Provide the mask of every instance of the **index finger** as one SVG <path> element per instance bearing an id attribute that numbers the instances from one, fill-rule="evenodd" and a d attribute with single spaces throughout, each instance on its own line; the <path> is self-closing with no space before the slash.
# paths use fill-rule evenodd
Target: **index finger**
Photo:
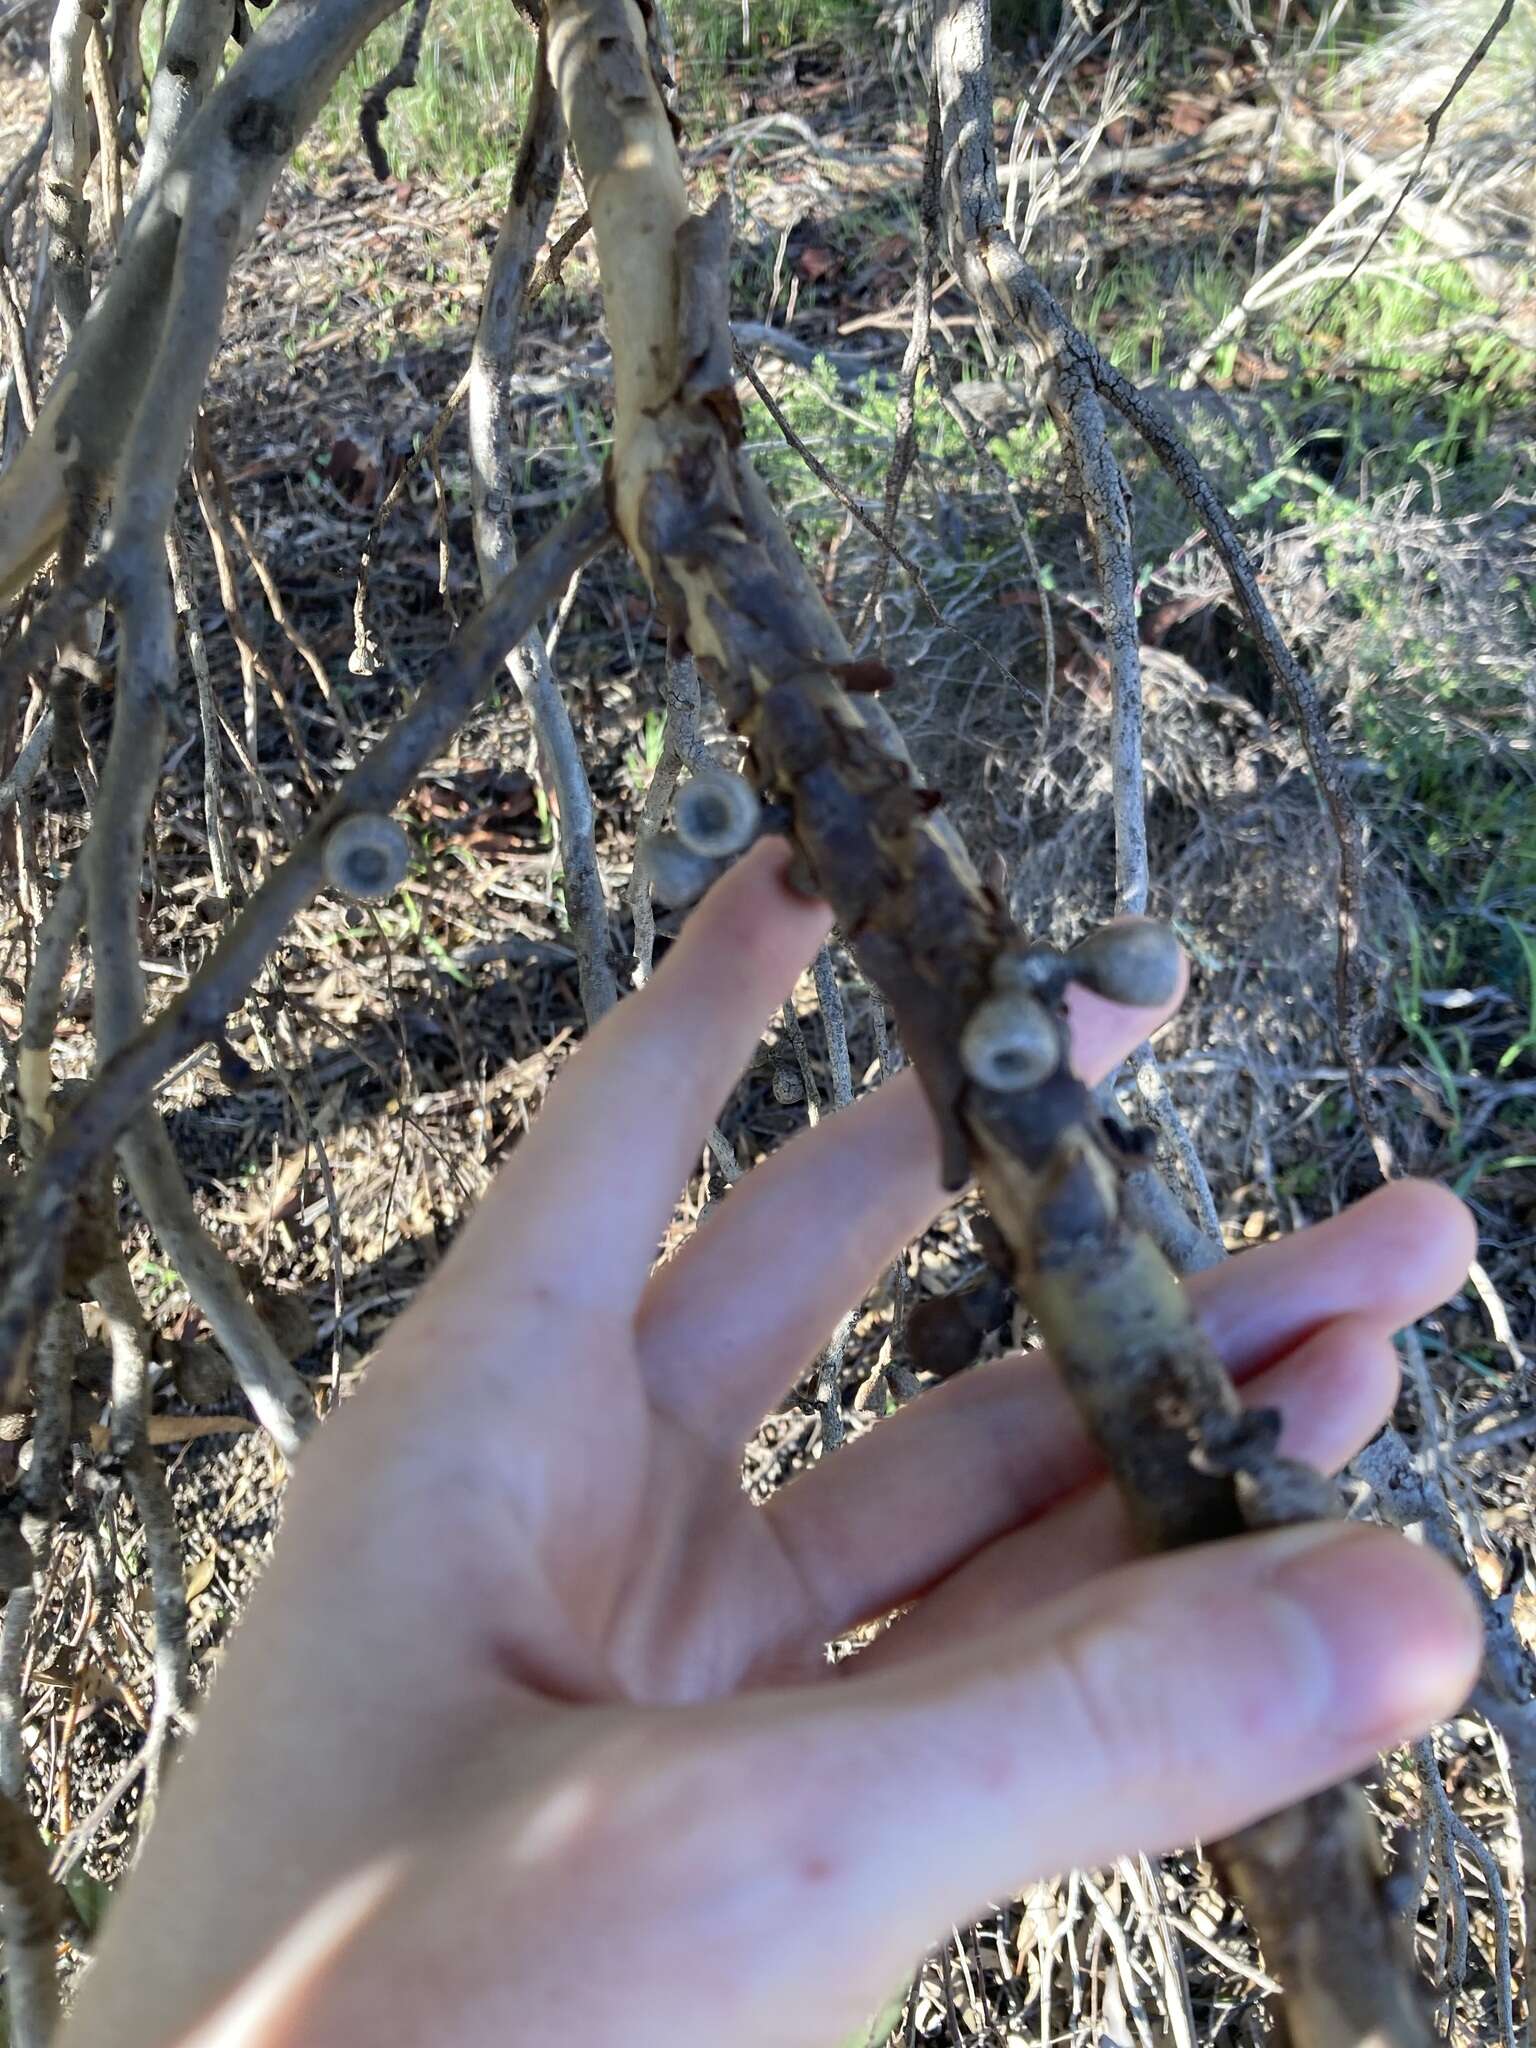
<path id="1" fill-rule="evenodd" d="M 783 840 L 763 839 L 703 898 L 649 984 L 610 1013 L 558 1076 L 546 1104 L 471 1221 L 456 1255 L 459 1283 L 473 1285 L 492 1314 L 499 1297 L 525 1298 L 529 1286 L 578 1297 L 584 1306 L 630 1310 L 638 1300 L 681 1189 L 702 1149 L 708 1128 L 749 1058 L 769 1014 L 793 984 L 831 928 L 829 908 L 793 893 L 784 880 L 790 854 Z"/>

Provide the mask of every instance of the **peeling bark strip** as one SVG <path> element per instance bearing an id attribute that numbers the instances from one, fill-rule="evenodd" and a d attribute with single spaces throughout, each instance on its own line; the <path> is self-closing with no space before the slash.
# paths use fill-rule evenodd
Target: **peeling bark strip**
<path id="1" fill-rule="evenodd" d="M 1060 978 L 1041 989 L 1054 1008 L 1055 1071 L 1020 1094 L 980 1089 L 967 1079 L 958 1048 L 1003 959 L 1029 952 L 975 872 L 875 702 L 847 695 L 837 677 L 849 654 L 745 458 L 726 335 L 728 276 L 725 209 L 690 216 L 676 145 L 648 63 L 646 21 L 635 0 L 550 0 L 549 59 L 589 198 L 615 365 L 616 417 L 608 487 L 617 525 L 646 573 L 669 624 L 749 745 L 749 762 L 766 795 L 783 805 L 808 883 L 827 896 L 863 967 L 890 1001 L 941 1131 L 947 1179 L 958 1187 L 976 1170 L 1028 1301 L 1150 1547 L 1167 1547 L 1329 1512 L 1332 1489 L 1274 1453 L 1277 1417 L 1245 1417 L 1164 1259 L 1128 1217 L 1123 1169 L 1090 1096 L 1066 1067 Z M 1399 1934 L 1381 1902 L 1375 1836 L 1359 1793 L 1342 1787 L 1246 1832 L 1222 1852 L 1274 1962 L 1287 1976 L 1289 2028 L 1298 2048 L 1425 2048 L 1430 2038 Z M 1088 513 L 1106 583 L 1120 576 L 1129 546 L 1116 477 L 1079 438 L 1067 442 L 1098 484 Z M 983 43 L 974 66 L 971 120 L 991 135 Z M 1078 379 L 1075 421 L 1093 388 Z"/>

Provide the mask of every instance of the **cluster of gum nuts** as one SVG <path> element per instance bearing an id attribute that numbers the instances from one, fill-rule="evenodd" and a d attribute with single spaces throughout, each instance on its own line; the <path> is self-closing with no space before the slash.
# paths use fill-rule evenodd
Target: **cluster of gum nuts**
<path id="1" fill-rule="evenodd" d="M 979 1086 L 1011 1094 L 1036 1086 L 1060 1068 L 1066 1046 L 1060 999 L 1070 980 L 1110 1001 L 1133 1006 L 1160 1006 L 1173 998 L 1180 975 L 1180 948 L 1171 928 L 1150 918 L 1124 918 L 1093 932 L 1068 951 L 1028 943 L 1005 947 L 991 963 L 989 992 L 974 1008 L 960 1036 L 959 1053 L 967 1075 Z M 763 826 L 763 805 L 748 779 L 718 766 L 694 774 L 675 794 L 673 830 L 656 833 L 644 854 L 653 891 L 664 904 L 681 909 L 701 895 L 728 861 L 745 851 Z M 409 865 L 409 843 L 401 825 L 383 814 L 361 813 L 341 820 L 325 838 L 322 857 L 326 882 L 359 902 L 383 900 L 401 883 Z"/>
<path id="2" fill-rule="evenodd" d="M 989 993 L 975 1006 L 962 1032 L 958 1051 L 968 1076 L 982 1087 L 1011 1094 L 1036 1086 L 1058 1070 L 1066 1052 L 1066 1036 L 1061 1004 L 1067 982 L 1075 982 L 1108 1000 L 1124 1005 L 1155 1007 L 1169 1002 L 1178 989 L 1182 953 L 1173 931 L 1163 923 L 1144 917 L 1127 917 L 1095 930 L 1065 953 L 1051 946 L 1015 943 L 1002 950 L 991 963 Z"/>
<path id="3" fill-rule="evenodd" d="M 1177 992 L 1181 950 L 1170 927 L 1148 918 L 1126 918 L 1095 931 L 1068 952 L 1037 945 L 1013 945 L 998 954 L 991 967 L 989 992 L 973 1011 L 960 1037 L 960 1057 L 967 1073 L 977 1084 L 1005 1093 L 1037 1086 L 1060 1066 L 1065 1044 L 1059 1004 L 1067 981 L 1075 981 L 1108 1000 L 1133 1006 L 1161 1006 Z M 660 900 L 677 908 L 694 901 L 717 875 L 723 863 L 743 852 L 760 830 L 763 806 L 746 778 L 714 767 L 684 783 L 674 801 L 674 830 L 656 835 L 647 853 L 651 883 Z M 786 1072 L 782 1100 L 799 1099 L 799 1077 Z"/>

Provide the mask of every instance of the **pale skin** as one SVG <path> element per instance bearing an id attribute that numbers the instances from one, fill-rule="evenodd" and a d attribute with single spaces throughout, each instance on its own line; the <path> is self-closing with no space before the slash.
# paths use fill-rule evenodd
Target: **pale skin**
<path id="1" fill-rule="evenodd" d="M 66 2048 L 479 2048 L 564 2039 L 592 2048 L 830 2048 L 860 2027 L 943 1930 L 1036 1876 L 1219 1835 L 1351 1771 L 1460 1706 L 1478 1663 L 1478 1628 L 1466 1595 L 1440 1561 L 1398 1536 L 1346 1525 L 1288 1530 L 1149 1561 L 1133 1559 L 1121 1514 L 1043 1356 L 1001 1359 L 929 1393 L 756 1508 L 739 1488 L 741 1447 L 862 1291 L 945 1203 L 930 1117 L 909 1073 L 784 1147 L 659 1270 L 655 1253 L 714 1116 L 772 1012 L 827 931 L 827 912 L 784 888 L 782 847 L 762 845 L 705 899 L 648 989 L 623 1004 L 571 1061 L 442 1268 L 383 1342 L 360 1394 L 329 1422 L 293 1477 L 281 1537 L 63 2035 Z M 1474 1243 L 1466 1211 L 1441 1189 L 1407 1182 L 1191 1283 L 1199 1313 L 1251 1400 L 1281 1408 L 1290 1452 L 1335 1469 L 1374 1433 L 1396 1393 L 1392 1333 L 1460 1286 Z M 1073 992 L 1074 1061 L 1095 1079 L 1163 1018 Z M 908 1610 L 857 1657 L 829 1666 L 827 1641 L 899 1606 Z"/>

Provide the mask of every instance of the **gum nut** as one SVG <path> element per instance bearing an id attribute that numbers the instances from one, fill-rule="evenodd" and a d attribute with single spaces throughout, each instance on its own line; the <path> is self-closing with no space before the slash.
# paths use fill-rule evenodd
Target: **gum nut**
<path id="1" fill-rule="evenodd" d="M 991 995 L 975 1008 L 961 1035 L 960 1054 L 967 1073 L 979 1085 L 1002 1092 L 1017 1092 L 1036 1085 L 1057 1069 L 1060 1056 L 1059 1033 L 1044 1005 L 1027 992 L 1008 992 Z"/>
<path id="2" fill-rule="evenodd" d="M 715 863 L 690 849 L 674 834 L 664 832 L 656 835 L 645 853 L 645 861 L 654 893 L 663 904 L 673 908 L 685 908 L 706 891 L 716 872 Z"/>
<path id="3" fill-rule="evenodd" d="M 1151 1007 L 1170 1002 L 1178 988 L 1182 950 L 1170 926 L 1149 918 L 1130 918 L 1098 929 L 1074 948 L 1070 956 L 1072 977 L 1107 999 L 1121 1004 Z"/>
<path id="4" fill-rule="evenodd" d="M 674 799 L 673 811 L 676 834 L 688 850 L 707 859 L 730 858 L 744 851 L 758 835 L 763 809 L 756 791 L 745 778 L 731 771 L 712 769 L 695 776 L 681 786 Z"/>
<path id="5" fill-rule="evenodd" d="M 364 813 L 341 820 L 327 836 L 321 858 L 326 881 L 341 894 L 358 902 L 381 901 L 390 896 L 404 878 L 409 864 L 409 843 L 404 829 L 394 820 L 380 813 Z"/>

